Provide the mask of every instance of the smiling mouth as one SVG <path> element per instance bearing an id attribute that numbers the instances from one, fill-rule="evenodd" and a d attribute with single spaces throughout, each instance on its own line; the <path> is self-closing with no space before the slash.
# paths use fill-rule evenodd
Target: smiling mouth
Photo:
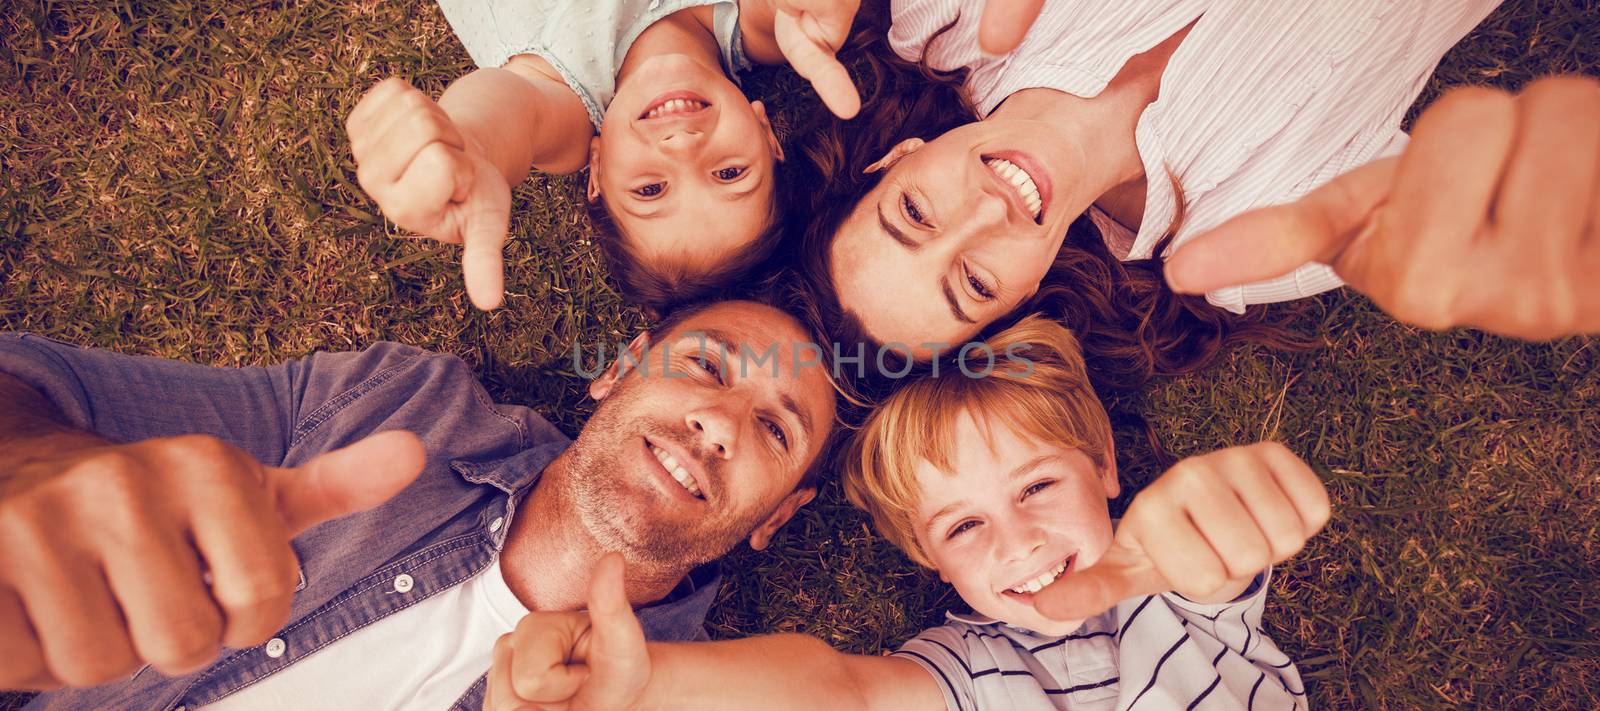
<path id="1" fill-rule="evenodd" d="M 1036 181 L 1028 172 L 1016 164 L 1004 158 L 993 156 L 986 156 L 981 159 L 987 167 L 1010 186 L 1036 224 L 1042 224 L 1044 200 Z"/>
<path id="2" fill-rule="evenodd" d="M 680 117 L 697 113 L 710 107 L 711 103 L 703 98 L 688 92 L 679 91 L 666 94 L 656 98 L 641 113 L 638 118 L 643 120 Z"/>
<path id="3" fill-rule="evenodd" d="M 646 443 L 647 447 L 670 476 L 692 496 L 701 500 L 705 498 L 700 488 L 686 467 L 670 454 L 647 440 Z"/>
<path id="4" fill-rule="evenodd" d="M 1071 569 L 1076 557 L 1076 552 L 1050 569 L 1036 576 L 1004 590 L 1008 593 L 1021 596 L 1030 596 L 1052 583 Z"/>

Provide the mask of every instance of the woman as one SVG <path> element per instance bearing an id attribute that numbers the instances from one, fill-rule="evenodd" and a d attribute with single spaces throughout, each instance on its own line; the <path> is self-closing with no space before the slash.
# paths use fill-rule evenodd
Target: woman
<path id="1" fill-rule="evenodd" d="M 808 146 L 791 212 L 815 216 L 800 236 L 804 275 L 824 317 L 841 326 L 840 338 L 895 345 L 922 360 L 1034 310 L 1051 313 L 1078 332 L 1108 387 L 1136 385 L 1153 373 L 1180 373 L 1204 364 L 1230 336 L 1285 343 L 1286 337 L 1257 310 L 1242 318 L 1246 306 L 1305 297 L 1341 284 L 1329 268 L 1309 263 L 1286 277 L 1208 293 L 1205 300 L 1175 296 L 1162 285 L 1159 260 L 1169 248 L 1244 211 L 1294 199 L 1341 174 L 1405 147 L 1399 124 L 1443 53 L 1490 11 L 1495 2 L 1413 2 L 1267 3 L 1238 0 L 1157 0 L 1048 3 L 1020 46 L 1005 55 L 986 58 L 978 48 L 978 0 L 902 0 L 894 3 L 887 41 L 867 41 L 865 93 L 874 97 L 852 124 L 824 121 L 799 143 Z"/>

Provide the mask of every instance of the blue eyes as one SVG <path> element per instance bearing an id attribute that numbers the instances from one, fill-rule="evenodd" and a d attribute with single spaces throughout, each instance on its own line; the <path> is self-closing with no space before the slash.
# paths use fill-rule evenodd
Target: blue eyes
<path id="1" fill-rule="evenodd" d="M 1058 481 L 1053 479 L 1046 479 L 1031 484 L 1024 489 L 1020 500 L 1025 500 L 1052 487 Z M 980 522 L 978 519 L 965 519 L 950 529 L 947 534 L 947 540 L 952 539 L 978 526 Z"/>
<path id="2" fill-rule="evenodd" d="M 664 183 L 659 182 L 647 184 L 631 191 L 640 197 L 648 198 L 658 196 L 664 189 Z"/>
<path id="3" fill-rule="evenodd" d="M 720 180 L 727 182 L 737 179 L 742 176 L 748 171 L 748 167 L 726 167 L 714 171 L 713 175 Z"/>

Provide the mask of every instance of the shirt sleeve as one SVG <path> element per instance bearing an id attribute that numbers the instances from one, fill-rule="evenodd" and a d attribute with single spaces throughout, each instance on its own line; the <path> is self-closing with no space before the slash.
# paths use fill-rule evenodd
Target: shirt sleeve
<path id="1" fill-rule="evenodd" d="M 1257 577 L 1243 595 L 1229 603 L 1207 604 L 1190 601 L 1175 593 L 1168 593 L 1161 596 L 1171 610 L 1182 620 L 1192 642 L 1204 653 L 1210 656 L 1217 675 L 1216 687 L 1222 687 L 1224 693 L 1217 693 L 1215 687 L 1207 697 L 1216 696 L 1218 701 L 1230 698 L 1248 708 L 1307 708 L 1307 700 L 1304 685 L 1293 663 L 1261 629 L 1261 620 L 1265 607 L 1271 570 L 1267 570 Z"/>
<path id="2" fill-rule="evenodd" d="M 977 711 L 978 707 L 972 678 L 966 658 L 964 643 L 960 631 L 949 625 L 925 629 L 891 654 L 912 660 L 933 676 L 945 699 L 947 708 L 951 711 Z"/>
<path id="3" fill-rule="evenodd" d="M 280 466 L 297 439 L 316 429 L 378 384 L 408 373 L 415 379 L 430 364 L 443 360 L 459 364 L 459 360 L 392 343 L 381 343 L 359 353 L 324 353 L 270 367 L 221 368 L 79 347 L 31 334 L 0 333 L 0 370 L 39 391 L 59 409 L 69 425 L 119 443 L 190 434 L 211 435 L 240 448 L 263 463 Z"/>

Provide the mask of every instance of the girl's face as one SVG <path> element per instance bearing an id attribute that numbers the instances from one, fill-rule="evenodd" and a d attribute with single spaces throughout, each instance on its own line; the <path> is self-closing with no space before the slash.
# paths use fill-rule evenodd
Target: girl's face
<path id="1" fill-rule="evenodd" d="M 836 234 L 830 248 L 831 278 L 842 307 L 858 316 L 868 333 L 879 343 L 901 343 L 925 359 L 933 348 L 919 345 L 962 343 L 1033 295 L 1060 247 L 1071 222 L 1096 199 L 1077 186 L 1071 167 L 1081 165 L 1082 152 L 1041 121 L 990 119 L 959 126 L 927 144 L 914 138 L 899 144 L 880 164 L 888 163 L 887 174 L 857 205 Z"/>
<path id="2" fill-rule="evenodd" d="M 783 157 L 760 101 L 749 101 L 721 71 L 681 53 L 648 58 L 619 85 L 592 146 L 589 189 L 591 200 L 603 194 L 615 222 L 640 258 L 659 268 L 679 266 L 696 272 L 751 243 L 773 219 L 773 167 Z"/>
<path id="3" fill-rule="evenodd" d="M 920 498 L 915 537 L 939 573 L 977 613 L 1047 635 L 1065 635 L 1080 627 L 1082 620 L 1063 621 L 1046 618 L 1033 607 L 1033 593 L 1045 584 L 1094 564 L 1112 543 L 1112 529 L 1106 501 L 1119 493 L 1115 466 L 1108 454 L 1108 465 L 1100 472 L 1083 451 L 1037 442 L 992 417 L 980 423 L 968 412 L 957 421 L 951 471 L 941 471 L 925 460 L 917 469 Z"/>

